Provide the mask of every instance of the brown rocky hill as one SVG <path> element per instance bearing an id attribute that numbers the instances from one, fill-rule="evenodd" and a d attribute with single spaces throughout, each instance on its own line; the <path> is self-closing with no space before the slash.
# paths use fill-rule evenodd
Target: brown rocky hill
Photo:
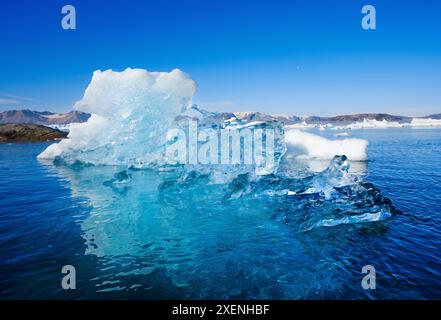
<path id="1" fill-rule="evenodd" d="M 0 124 L 0 143 L 9 142 L 41 142 L 61 139 L 66 137 L 67 133 L 41 125 L 29 124 Z"/>

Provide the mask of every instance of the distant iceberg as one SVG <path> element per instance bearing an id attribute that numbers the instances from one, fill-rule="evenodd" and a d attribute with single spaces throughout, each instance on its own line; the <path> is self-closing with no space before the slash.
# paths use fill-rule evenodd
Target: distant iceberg
<path id="1" fill-rule="evenodd" d="M 51 128 L 54 129 L 65 132 L 69 132 L 70 131 L 70 127 L 72 123 L 68 123 L 70 124 L 54 124 L 46 125 L 46 126 Z"/>
<path id="2" fill-rule="evenodd" d="M 363 119 L 363 121 L 356 122 L 349 124 L 341 126 L 334 126 L 333 125 L 332 130 L 338 130 L 359 129 L 375 129 L 390 128 L 403 127 L 409 125 L 408 123 L 401 123 L 392 121 L 382 120 L 381 121 L 373 119 Z"/>
<path id="3" fill-rule="evenodd" d="M 308 122 L 304 120 L 300 122 L 288 125 L 287 128 L 294 129 L 311 129 L 328 130 L 326 129 L 335 130 L 346 130 L 369 129 L 403 128 L 434 127 L 441 127 L 441 119 L 423 118 L 411 118 L 407 121 L 389 121 L 385 119 L 380 120 L 372 119 L 366 119 L 366 118 L 360 121 L 350 122 L 346 121 L 341 124 L 335 121 L 331 122 L 327 122 L 323 121 L 319 122 Z"/>
<path id="4" fill-rule="evenodd" d="M 441 120 L 437 119 L 425 118 L 412 118 L 411 122 L 399 122 L 383 120 L 379 121 L 374 119 L 363 119 L 363 121 L 356 122 L 345 125 L 339 126 L 330 126 L 332 130 L 337 130 L 360 129 L 377 129 L 392 128 L 415 127 L 437 127 L 441 126 Z"/>
<path id="5" fill-rule="evenodd" d="M 441 127 L 441 119 L 422 118 L 413 118 L 411 122 L 411 126 L 414 127 Z"/>
<path id="6" fill-rule="evenodd" d="M 367 154 L 366 150 L 368 145 L 368 140 L 350 138 L 346 139 L 330 140 L 315 134 L 296 129 L 292 129 L 285 132 L 285 142 L 288 148 L 288 153 L 295 153 L 300 157 L 324 160 L 330 160 L 336 155 L 346 155 L 351 161 L 362 161 L 367 160 Z"/>

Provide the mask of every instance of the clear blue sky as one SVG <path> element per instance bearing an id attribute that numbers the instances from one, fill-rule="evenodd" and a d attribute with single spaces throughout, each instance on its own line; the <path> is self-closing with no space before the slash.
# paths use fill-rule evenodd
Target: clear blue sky
<path id="1" fill-rule="evenodd" d="M 384 1 L 358 0 L 299 1 L 192 0 L 56 1 L 49 0 L 33 1 L 0 1 L 0 110 L 24 107 L 41 110 L 64 111 L 70 110 L 74 102 L 81 98 L 94 70 L 99 69 L 123 70 L 127 67 L 145 68 L 152 71 L 166 71 L 179 67 L 199 83 L 195 102 L 212 110 L 227 111 L 258 111 L 279 113 L 328 115 L 363 112 L 385 112 L 408 115 L 421 115 L 441 112 L 441 0 Z M 377 12 L 377 30 L 367 32 L 361 28 L 361 7 L 366 4 L 375 5 Z M 62 30 L 61 25 L 61 6 L 72 3 L 77 9 L 77 30 Z"/>

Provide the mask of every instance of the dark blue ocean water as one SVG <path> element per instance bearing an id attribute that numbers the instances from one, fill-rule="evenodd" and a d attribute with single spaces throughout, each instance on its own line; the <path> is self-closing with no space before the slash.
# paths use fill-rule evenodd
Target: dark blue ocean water
<path id="1" fill-rule="evenodd" d="M 293 218 L 303 219 L 301 210 L 293 210 L 289 199 L 277 202 L 246 197 L 224 202 L 225 189 L 208 183 L 202 179 L 182 184 L 175 184 L 171 173 L 145 170 L 131 172 L 132 180 L 129 184 L 116 185 L 111 183 L 113 177 L 122 168 L 108 167 L 73 168 L 40 162 L 35 157 L 49 144 L 0 144 L 0 299 L 71 298 L 127 298 L 150 299 L 181 298 L 298 299 L 348 299 L 441 298 L 441 129 L 393 129 L 351 131 L 353 135 L 370 141 L 368 163 L 352 165 L 365 181 L 373 183 L 401 212 L 383 221 L 344 225 L 307 232 L 298 229 L 292 224 Z M 61 267 L 72 264 L 76 269 L 77 290 L 64 291 L 61 286 Z M 377 282 L 375 290 L 363 290 L 361 269 L 365 264 L 376 267 Z"/>

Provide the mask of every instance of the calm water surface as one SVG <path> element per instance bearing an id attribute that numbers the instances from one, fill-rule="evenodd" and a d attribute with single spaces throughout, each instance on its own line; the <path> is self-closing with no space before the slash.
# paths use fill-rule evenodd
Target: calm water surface
<path id="1" fill-rule="evenodd" d="M 67 298 L 126 298 L 149 299 L 184 298 L 297 299 L 339 299 L 441 298 L 441 129 L 396 129 L 352 131 L 351 135 L 369 140 L 369 162 L 351 165 L 365 181 L 373 183 L 402 212 L 383 221 L 319 228 L 309 232 L 299 229 L 292 221 L 302 221 L 304 212 L 293 208 L 288 199 L 275 203 L 265 198 L 244 197 L 225 202 L 225 188 L 208 183 L 203 177 L 181 184 L 174 183 L 173 173 L 148 170 L 132 171 L 130 183 L 114 184 L 114 176 L 123 168 L 107 167 L 72 168 L 39 162 L 36 157 L 48 144 L 0 144 L 0 299 Z M 361 288 L 361 268 L 368 264 L 375 266 L 377 273 L 377 290 L 366 291 Z M 77 290 L 65 291 L 60 286 L 62 265 L 72 265 L 76 267 Z"/>

